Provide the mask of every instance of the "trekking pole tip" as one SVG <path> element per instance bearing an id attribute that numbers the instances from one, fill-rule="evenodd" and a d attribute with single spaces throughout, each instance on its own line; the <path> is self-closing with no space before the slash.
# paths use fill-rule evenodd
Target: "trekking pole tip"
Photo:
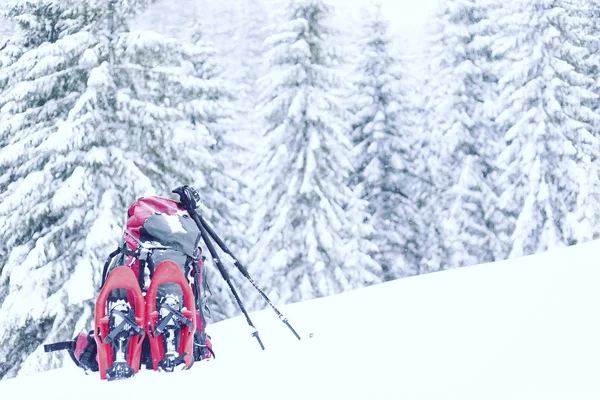
<path id="1" fill-rule="evenodd" d="M 290 330 L 298 340 L 301 340 L 301 338 L 299 334 L 297 332 L 291 325 L 288 321 L 286 317 L 283 321 L 284 323 Z"/>
<path id="2" fill-rule="evenodd" d="M 255 337 L 257 340 L 262 350 L 265 350 L 265 347 L 262 341 L 259 336 L 258 330 L 254 330 L 251 336 Z"/>

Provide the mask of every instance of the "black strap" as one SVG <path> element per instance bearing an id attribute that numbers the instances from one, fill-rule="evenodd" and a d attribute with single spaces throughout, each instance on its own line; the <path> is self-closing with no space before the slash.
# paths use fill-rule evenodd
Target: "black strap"
<path id="1" fill-rule="evenodd" d="M 195 346 L 201 349 L 203 349 L 207 351 L 211 354 L 213 359 L 216 359 L 216 356 L 213 350 L 208 346 L 207 345 L 195 344 Z"/>
<path id="2" fill-rule="evenodd" d="M 207 277 L 207 268 L 204 268 L 206 257 L 203 256 L 202 259 L 203 266 L 202 273 L 203 288 L 208 291 L 208 292 L 212 297 L 213 293 L 212 290 L 210 288 Z"/>
<path id="3" fill-rule="evenodd" d="M 73 350 L 75 347 L 75 342 L 73 339 L 72 341 L 56 342 L 57 343 L 48 344 L 44 345 L 44 351 L 47 352 L 51 352 L 63 350 Z"/>
<path id="4" fill-rule="evenodd" d="M 175 367 L 183 363 L 185 363 L 184 358 L 187 354 L 185 351 L 184 353 L 177 356 L 176 358 L 172 359 L 166 358 L 158 362 L 159 367 L 164 370 L 169 372 L 173 372 Z"/>
<path id="5" fill-rule="evenodd" d="M 98 371 L 98 364 L 96 359 L 97 355 L 97 350 L 93 339 L 88 334 L 88 345 L 83 350 L 78 361 L 74 353 L 76 345 L 76 340 L 55 343 L 44 345 L 44 352 L 51 352 L 63 350 L 68 350 L 68 353 L 73 362 L 79 367 L 94 372 Z"/>
<path id="6" fill-rule="evenodd" d="M 138 283 L 141 290 L 143 291 L 144 289 L 144 273 L 146 265 L 146 260 L 144 260 L 138 259 L 139 263 L 138 279 Z"/>
<path id="7" fill-rule="evenodd" d="M 207 351 L 211 354 L 213 358 L 217 358 L 214 352 L 206 343 L 207 337 L 210 338 L 206 333 L 201 333 L 197 331 L 194 335 L 194 357 L 195 361 L 200 361 L 205 359 L 205 351 Z"/>
<path id="8" fill-rule="evenodd" d="M 190 328 L 192 327 L 192 321 L 184 316 L 180 311 L 173 308 L 167 304 L 162 304 L 160 308 L 166 308 L 169 312 L 169 314 L 163 318 L 156 327 L 153 335 L 154 337 L 158 336 L 162 334 L 166 328 L 172 317 L 179 323 L 184 324 Z"/>
<path id="9" fill-rule="evenodd" d="M 81 367 L 85 370 L 90 370 L 93 372 L 98 372 L 99 368 L 97 360 L 97 347 L 95 341 L 91 335 L 93 334 L 93 331 L 90 331 L 87 337 L 88 343 L 80 354 L 78 362 L 75 363 Z M 73 360 L 75 357 L 74 352 L 70 351 L 69 354 L 73 353 L 72 356 Z"/>
<path id="10" fill-rule="evenodd" d="M 155 267 L 153 259 L 151 254 L 149 254 L 149 256 L 147 260 L 147 266 L 149 270 L 149 275 L 150 279 L 152 279 L 155 271 Z"/>
<path id="11" fill-rule="evenodd" d="M 101 287 L 103 287 L 105 283 L 108 276 L 108 270 L 112 261 L 117 255 L 121 254 L 121 264 L 125 264 L 125 256 L 138 257 L 139 255 L 139 250 L 133 251 L 129 250 L 125 241 L 121 246 L 111 253 L 109 255 L 106 260 L 103 268 L 102 279 Z"/>
<path id="12" fill-rule="evenodd" d="M 206 324 L 206 319 L 204 314 L 204 310 L 205 302 L 203 302 L 202 291 L 208 289 L 209 293 L 210 292 L 206 278 L 206 270 L 204 267 L 204 259 L 203 255 L 201 260 L 203 268 L 201 268 L 198 260 L 194 260 L 194 269 L 193 273 L 194 287 L 194 294 L 196 302 L 196 308 L 199 312 L 201 320 L 202 331 L 204 331 Z M 201 288 L 198 279 L 199 274 L 201 276 L 202 282 L 202 286 Z"/>
<path id="13" fill-rule="evenodd" d="M 191 269 L 193 274 L 194 292 L 196 309 L 200 309 L 201 291 L 199 287 L 198 275 L 200 272 L 200 270 L 198 262 L 188 256 L 186 261 L 185 270 L 185 274 L 187 278 Z M 193 269 L 189 265 L 194 263 Z"/>
<path id="14" fill-rule="evenodd" d="M 204 346 L 212 356 L 213 359 L 216 359 L 216 356 L 213 350 L 209 347 L 205 345 Z"/>
<path id="15" fill-rule="evenodd" d="M 139 327 L 134 319 L 131 318 L 127 315 L 119 310 L 112 310 L 111 313 L 115 313 L 122 317 L 123 321 L 108 334 L 104 339 L 104 343 L 111 343 L 116 337 L 119 334 L 125 329 L 125 325 L 130 325 L 133 330 L 139 335 L 143 335 L 144 331 L 143 328 Z"/>
<path id="16" fill-rule="evenodd" d="M 82 368 L 85 370 L 85 368 L 77 359 L 74 354 L 74 353 L 75 352 L 70 350 L 68 353 L 70 357 L 76 365 L 77 367 Z"/>
<path id="17" fill-rule="evenodd" d="M 137 258 L 139 255 L 139 249 L 135 251 L 133 251 L 129 250 L 126 244 L 125 242 L 120 250 L 123 255 L 135 257 Z"/>
<path id="18" fill-rule="evenodd" d="M 121 246 L 114 251 L 110 253 L 105 263 L 103 268 L 102 279 L 101 287 L 103 287 L 106 281 L 108 272 L 108 269 L 113 258 L 122 252 Z"/>

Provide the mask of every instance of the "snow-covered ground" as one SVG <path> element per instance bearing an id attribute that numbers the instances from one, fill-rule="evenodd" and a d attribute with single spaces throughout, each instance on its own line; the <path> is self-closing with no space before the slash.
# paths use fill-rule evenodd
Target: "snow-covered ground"
<path id="1" fill-rule="evenodd" d="M 0 398 L 75 399 L 93 400 L 146 398 L 157 399 L 416 399 L 504 400 L 600 399 L 600 241 L 519 259 L 443 272 L 401 280 L 335 296 L 281 307 L 304 338 L 298 342 L 269 309 L 252 315 L 268 350 L 260 351 L 241 317 L 225 321 L 209 327 L 218 359 L 194 366 L 192 370 L 169 374 L 144 371 L 127 381 L 108 382 L 100 380 L 97 374 L 87 376 L 72 365 L 62 369 L 0 382 Z"/>

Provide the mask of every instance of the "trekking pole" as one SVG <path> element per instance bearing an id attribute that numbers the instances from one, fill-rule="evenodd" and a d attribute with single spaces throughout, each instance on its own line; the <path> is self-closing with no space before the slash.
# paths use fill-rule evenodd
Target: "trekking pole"
<path id="1" fill-rule="evenodd" d="M 228 285 L 240 309 L 244 315 L 248 324 L 253 330 L 252 336 L 256 338 L 262 350 L 266 349 L 265 348 L 259 336 L 258 331 L 251 320 L 238 294 L 229 277 L 229 275 L 225 269 L 210 239 L 206 230 L 200 221 L 199 216 L 195 209 L 200 198 L 197 192 L 193 189 L 187 186 L 181 186 L 172 191 L 180 196 L 180 200 L 200 230 L 201 236 L 207 247 L 215 264 L 220 271 L 221 275 Z"/>
<path id="2" fill-rule="evenodd" d="M 198 217 L 202 225 L 208 233 L 215 241 L 224 252 L 231 256 L 234 261 L 234 264 L 242 274 L 254 287 L 260 294 L 267 303 L 274 311 L 282 322 L 288 327 L 298 340 L 301 340 L 301 338 L 294 328 L 290 324 L 288 320 L 275 306 L 267 296 L 256 283 L 249 274 L 247 270 L 235 256 L 232 252 L 203 218 L 199 215 Z"/>

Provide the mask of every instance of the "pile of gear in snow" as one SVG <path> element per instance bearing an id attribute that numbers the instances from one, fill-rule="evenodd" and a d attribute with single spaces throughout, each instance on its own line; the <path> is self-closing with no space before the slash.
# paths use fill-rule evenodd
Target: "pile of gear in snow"
<path id="1" fill-rule="evenodd" d="M 138 199 L 130 206 L 122 243 L 108 258 L 103 268 L 102 284 L 96 303 L 94 318 L 94 330 L 80 333 L 74 340 L 44 345 L 46 352 L 67 350 L 75 363 L 86 371 L 99 372 L 101 379 L 115 380 L 133 377 L 143 365 L 148 369 L 170 372 L 180 369 L 190 369 L 195 362 L 215 358 L 210 338 L 206 333 L 207 300 L 206 270 L 200 245 L 201 239 L 211 255 L 213 262 L 226 282 L 260 346 L 264 346 L 213 245 L 212 240 L 234 260 L 234 265 L 253 286 L 299 340 L 299 335 L 253 280 L 246 269 L 204 219 L 197 210 L 201 202 L 198 192 L 189 186 L 181 186 L 172 191 L 181 197 L 179 201 L 155 196 Z"/>

